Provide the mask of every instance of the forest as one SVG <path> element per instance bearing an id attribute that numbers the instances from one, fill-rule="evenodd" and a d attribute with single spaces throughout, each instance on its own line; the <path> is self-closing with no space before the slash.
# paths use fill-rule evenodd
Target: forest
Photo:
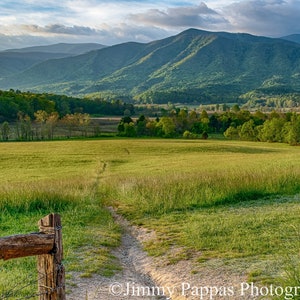
<path id="1" fill-rule="evenodd" d="M 180 137 L 192 139 L 200 138 L 207 139 L 210 134 L 222 134 L 229 139 L 237 139 L 253 141 L 280 142 L 284 142 L 293 145 L 299 144 L 300 140 L 300 115 L 294 112 L 282 113 L 274 111 L 270 113 L 262 113 L 260 110 L 253 113 L 247 110 L 241 110 L 238 105 L 234 105 L 231 109 L 225 112 L 208 114 L 206 110 L 202 110 L 200 114 L 194 110 L 190 111 L 186 109 L 172 109 L 167 115 L 154 119 L 148 118 L 143 115 L 139 117 L 136 121 L 129 117 L 123 117 L 120 122 L 118 128 L 119 135 L 132 137 L 137 136 L 174 137 Z"/>
<path id="2" fill-rule="evenodd" d="M 223 138 L 255 141 L 282 142 L 294 145 L 300 144 L 300 115 L 296 111 L 282 112 L 274 110 L 270 112 L 263 112 L 259 110 L 253 111 L 242 109 L 236 104 L 232 106 L 226 105 L 219 106 L 213 111 L 208 111 L 204 109 L 195 109 L 181 108 L 171 105 L 165 108 L 158 108 L 154 111 L 150 108 L 142 108 L 116 100 L 108 101 L 101 99 L 76 98 L 63 95 L 45 94 L 39 94 L 11 90 L 7 91 L 0 91 L 0 137 L 1 141 L 16 140 L 51 140 L 59 137 L 68 138 L 76 136 L 86 137 L 99 136 L 101 129 L 98 124 L 94 122 L 92 117 L 99 116 L 116 116 L 120 118 L 120 123 L 112 130 L 122 137 L 154 137 L 195 139 L 200 138 L 205 139 L 222 135 Z"/>
<path id="3" fill-rule="evenodd" d="M 93 99 L 70 97 L 65 95 L 60 95 L 44 93 L 38 94 L 30 92 L 23 92 L 12 89 L 8 91 L 0 91 L 0 122 L 7 121 L 14 121 L 18 119 L 18 115 L 21 111 L 22 115 L 26 115 L 32 119 L 34 118 L 34 113 L 40 110 L 47 112 L 49 114 L 56 112 L 61 118 L 68 114 L 80 113 L 84 113 L 96 115 L 123 115 L 125 110 L 129 110 L 131 114 L 134 112 L 134 106 L 131 104 L 127 104 L 120 100 L 105 101 L 105 100 L 99 98 Z"/>

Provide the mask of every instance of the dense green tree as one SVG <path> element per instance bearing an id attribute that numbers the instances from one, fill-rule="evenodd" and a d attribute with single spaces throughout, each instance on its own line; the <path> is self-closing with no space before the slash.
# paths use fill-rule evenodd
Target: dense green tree
<path id="1" fill-rule="evenodd" d="M 204 119 L 208 119 L 209 117 L 207 111 L 203 109 L 200 114 L 200 118 L 199 116 L 200 120 Z"/>
<path id="2" fill-rule="evenodd" d="M 243 124 L 248 121 L 252 118 L 250 111 L 246 110 L 241 110 L 236 113 L 230 114 L 231 117 L 233 122 L 235 122 L 236 126 L 242 125 Z"/>
<path id="3" fill-rule="evenodd" d="M 168 117 L 162 117 L 157 124 L 157 126 L 160 130 L 159 131 L 162 136 L 166 137 L 170 137 L 174 136 L 176 127 L 172 118 Z"/>
<path id="4" fill-rule="evenodd" d="M 224 136 L 227 138 L 231 139 L 235 139 L 239 137 L 239 132 L 237 128 L 233 126 L 229 126 L 224 133 Z"/>
<path id="5" fill-rule="evenodd" d="M 293 114 L 292 118 L 291 116 L 291 121 L 285 123 L 282 130 L 282 135 L 283 141 L 288 143 L 292 145 L 296 145 L 300 143 L 300 116 L 295 114 Z"/>
<path id="6" fill-rule="evenodd" d="M 201 127 L 202 127 L 201 133 L 205 131 L 206 132 L 210 131 L 209 130 L 209 126 L 210 120 L 208 114 L 206 110 L 202 110 L 199 118 L 201 123 Z"/>
<path id="7" fill-rule="evenodd" d="M 131 117 L 129 116 L 124 116 L 120 121 L 118 125 L 118 132 L 120 135 L 124 135 L 125 131 L 125 124 L 127 124 L 134 123 Z"/>
<path id="8" fill-rule="evenodd" d="M 188 115 L 188 128 L 190 129 L 192 128 L 194 123 L 197 122 L 198 118 L 197 112 L 194 110 L 192 110 Z"/>
<path id="9" fill-rule="evenodd" d="M 210 119 L 210 131 L 215 133 L 220 132 L 221 127 L 221 123 L 219 119 L 219 115 L 217 113 L 213 113 L 215 114 L 211 115 L 209 119 Z"/>
<path id="10" fill-rule="evenodd" d="M 252 117 L 256 126 L 261 125 L 264 123 L 267 118 L 267 115 L 258 110 L 252 115 Z"/>
<path id="11" fill-rule="evenodd" d="M 229 114 L 227 113 L 223 113 L 225 114 L 221 114 L 218 119 L 220 125 L 219 130 L 222 132 L 226 131 L 226 129 L 230 126 L 232 126 L 232 120 Z"/>
<path id="12" fill-rule="evenodd" d="M 141 115 L 136 122 L 136 133 L 138 136 L 142 136 L 147 134 L 147 128 L 146 126 L 148 121 L 147 120 L 144 115 Z"/>
<path id="13" fill-rule="evenodd" d="M 150 136 L 154 136 L 158 135 L 157 130 L 158 130 L 157 126 L 158 120 L 148 120 L 146 124 L 147 135 L 148 134 Z"/>
<path id="14" fill-rule="evenodd" d="M 177 133 L 181 134 L 186 130 L 187 130 L 189 125 L 188 118 L 188 113 L 186 109 L 180 109 L 175 115 L 173 119 L 175 124 L 176 130 Z"/>
<path id="15" fill-rule="evenodd" d="M 266 120 L 262 127 L 260 129 L 257 136 L 260 141 L 275 142 L 282 142 L 283 139 L 282 134 L 282 129 L 285 123 L 284 119 L 275 117 L 269 120 Z"/>
<path id="16" fill-rule="evenodd" d="M 241 127 L 239 131 L 239 136 L 244 140 L 255 140 L 257 133 L 256 135 L 255 125 L 253 120 L 248 120 L 250 121 L 245 122 Z"/>
<path id="17" fill-rule="evenodd" d="M 127 137 L 134 137 L 136 136 L 136 132 L 134 123 L 132 122 L 128 123 L 125 123 L 124 126 L 124 131 L 123 135 Z"/>

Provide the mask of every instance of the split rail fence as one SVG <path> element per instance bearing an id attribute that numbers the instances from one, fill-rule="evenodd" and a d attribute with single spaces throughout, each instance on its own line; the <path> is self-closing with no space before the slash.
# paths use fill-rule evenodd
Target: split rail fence
<path id="1" fill-rule="evenodd" d="M 37 256 L 38 282 L 38 293 L 36 294 L 39 298 L 39 300 L 65 300 L 65 270 L 62 263 L 63 255 L 62 228 L 60 215 L 56 214 L 50 214 L 38 221 L 39 228 L 39 232 L 35 233 L 14 235 L 0 238 L 0 258 L 5 260 L 31 256 Z"/>

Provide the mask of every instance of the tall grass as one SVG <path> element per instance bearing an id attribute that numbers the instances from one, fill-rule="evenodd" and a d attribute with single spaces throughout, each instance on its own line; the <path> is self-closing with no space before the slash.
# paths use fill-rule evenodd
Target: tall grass
<path id="1" fill-rule="evenodd" d="M 52 143 L 19 143 L 0 144 L 0 152 L 6 159 L 0 166 L 2 170 L 0 188 L 0 236 L 5 236 L 22 233 L 24 234 L 38 231 L 37 223 L 39 219 L 52 212 L 61 214 L 63 227 L 64 261 L 68 273 L 67 282 L 68 286 L 72 281 L 71 271 L 81 272 L 82 276 L 90 276 L 94 273 L 110 275 L 120 268 L 110 253 L 111 248 L 116 247 L 120 241 L 120 229 L 114 222 L 109 212 L 103 207 L 98 192 L 98 183 L 103 167 L 99 157 L 87 157 L 84 149 L 78 151 L 77 143 L 68 142 L 54 142 Z M 37 290 L 36 257 L 29 257 L 7 261 L 0 261 L 0 295 L 6 295 L 11 290 L 17 291 L 8 299 L 16 299 L 34 294 Z M 84 141 L 80 145 L 84 146 Z M 30 155 L 31 159 L 26 159 Z"/>
<path id="2" fill-rule="evenodd" d="M 160 146 L 154 141 L 131 150 L 132 157 L 109 162 L 110 175 L 102 179 L 101 189 L 108 203 L 113 205 L 135 224 L 144 226 L 156 231 L 156 239 L 146 242 L 145 246 L 149 253 L 155 255 L 169 253 L 170 261 L 179 260 L 171 255 L 174 246 L 182 248 L 182 253 L 193 253 L 200 262 L 209 259 L 247 259 L 247 268 L 243 272 L 262 275 L 266 272 L 264 268 L 252 271 L 252 266 L 260 261 L 279 276 L 280 271 L 277 263 L 283 259 L 278 259 L 286 250 L 285 243 L 294 239 L 290 231 L 290 226 L 299 226 L 300 163 L 299 148 L 276 144 L 238 143 L 229 143 L 220 141 L 194 142 L 166 142 Z M 151 150 L 145 155 L 147 144 Z M 264 275 L 272 279 L 273 274 Z"/>
<path id="3" fill-rule="evenodd" d="M 284 145 L 243 142 L 207 141 L 113 139 L 108 140 L 19 143 L 0 143 L 0 236 L 36 231 L 38 220 L 48 213 L 56 212 L 62 215 L 67 274 L 73 271 L 79 271 L 88 276 L 95 272 L 108 275 L 113 273 L 118 267 L 109 251 L 120 243 L 120 230 L 104 206 L 112 205 L 134 223 L 156 230 L 156 238 L 145 245 L 150 254 L 169 253 L 174 246 L 183 249 L 181 253 L 192 253 L 199 261 L 210 259 L 239 259 L 252 257 L 254 261 L 261 260 L 268 262 L 271 258 L 285 251 L 283 244 L 294 239 L 289 232 L 290 226 L 298 226 L 300 178 L 300 148 Z M 0 263 L 0 291 L 19 281 L 25 281 L 35 267 L 35 257 Z"/>
<path id="4" fill-rule="evenodd" d="M 150 173 L 137 176 L 125 175 L 110 178 L 108 183 L 111 199 L 120 199 L 123 201 L 117 201 L 119 206 L 123 209 L 124 213 L 131 214 L 136 217 L 140 217 L 144 215 L 161 215 L 177 211 L 187 211 L 196 209 L 213 207 L 222 205 L 226 205 L 278 195 L 292 195 L 300 192 L 300 169 L 298 165 L 291 161 L 277 161 L 275 156 L 273 160 L 263 156 L 263 161 L 259 156 L 257 161 L 251 162 L 252 157 L 248 157 L 243 156 L 240 161 L 240 166 L 236 166 L 229 161 L 216 161 L 217 169 L 214 164 L 210 167 L 204 163 L 202 167 L 200 162 L 210 157 L 208 153 L 206 156 L 197 158 L 201 161 L 197 163 L 198 169 L 193 166 L 189 172 L 189 166 L 184 170 L 179 162 L 176 166 L 173 161 L 174 157 L 162 158 L 163 161 L 169 160 L 173 169 L 169 171 L 168 170 L 154 175 Z M 192 160 L 195 161 L 195 155 Z"/>

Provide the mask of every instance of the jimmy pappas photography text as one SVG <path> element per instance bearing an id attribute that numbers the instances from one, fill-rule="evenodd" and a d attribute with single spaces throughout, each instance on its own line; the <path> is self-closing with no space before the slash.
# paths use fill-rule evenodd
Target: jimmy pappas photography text
<path id="1" fill-rule="evenodd" d="M 111 284 L 109 288 L 109 293 L 115 297 L 125 296 L 138 297 L 149 297 L 164 296 L 168 299 L 172 299 L 172 296 L 179 295 L 187 297 L 188 296 L 196 297 L 201 300 L 206 299 L 212 300 L 217 298 L 219 299 L 223 297 L 227 299 L 231 297 L 234 299 L 239 297 L 239 299 L 250 298 L 256 299 L 261 297 L 276 298 L 281 297 L 286 300 L 294 299 L 300 295 L 300 286 L 289 286 L 285 287 L 277 286 L 272 284 L 267 286 L 256 286 L 253 282 L 249 283 L 243 282 L 238 286 L 200 286 L 193 285 L 187 282 L 184 282 L 179 285 L 171 287 L 172 286 L 143 286 L 139 285 L 134 282 L 128 282 L 124 284 L 117 282 Z"/>

